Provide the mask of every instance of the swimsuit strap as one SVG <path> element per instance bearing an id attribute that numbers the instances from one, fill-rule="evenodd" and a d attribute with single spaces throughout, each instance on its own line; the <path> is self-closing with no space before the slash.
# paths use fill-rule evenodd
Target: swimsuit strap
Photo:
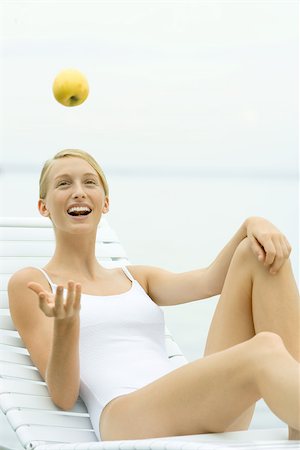
<path id="1" fill-rule="evenodd" d="M 126 276 L 130 279 L 129 280 L 133 282 L 134 280 L 133 276 L 132 275 L 127 268 L 128 267 L 123 266 L 121 267 Z"/>
<path id="2" fill-rule="evenodd" d="M 39 267 L 34 267 L 39 270 L 43 273 L 51 287 L 54 285 L 54 284 L 47 273 L 46 272 L 45 270 Z"/>

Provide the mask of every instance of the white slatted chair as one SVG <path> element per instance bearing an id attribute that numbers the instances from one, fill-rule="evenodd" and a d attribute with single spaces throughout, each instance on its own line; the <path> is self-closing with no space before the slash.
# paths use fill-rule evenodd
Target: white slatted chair
<path id="1" fill-rule="evenodd" d="M 292 448 L 292 443 L 286 442 L 287 430 L 276 429 L 264 434 L 260 431 L 253 436 L 253 431 L 210 435 L 202 435 L 171 438 L 102 442 L 98 442 L 92 427 L 86 407 L 80 397 L 71 412 L 65 412 L 56 407 L 51 400 L 47 387 L 31 360 L 22 340 L 16 330 L 9 314 L 7 290 L 7 284 L 10 277 L 16 270 L 28 266 L 44 267 L 54 251 L 54 236 L 51 221 L 41 218 L 0 218 L 0 388 L 0 407 L 6 416 L 24 449 L 50 450 L 127 449 L 182 449 L 204 449 L 213 444 L 213 448 L 228 448 L 229 443 L 239 441 L 243 445 L 242 441 L 272 439 L 275 448 Z M 107 267 L 114 267 L 129 264 L 126 254 L 114 232 L 103 217 L 100 224 L 96 247 L 96 254 L 101 264 Z M 187 361 L 166 327 L 166 343 L 170 360 L 175 369 Z M 262 444 L 256 442 L 255 448 Z"/>

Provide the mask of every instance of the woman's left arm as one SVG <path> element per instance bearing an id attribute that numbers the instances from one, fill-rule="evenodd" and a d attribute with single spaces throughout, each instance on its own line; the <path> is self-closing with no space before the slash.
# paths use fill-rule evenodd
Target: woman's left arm
<path id="1" fill-rule="evenodd" d="M 260 217 L 251 217 L 246 219 L 231 239 L 209 266 L 205 268 L 182 273 L 173 273 L 159 268 L 151 267 L 132 267 L 136 276 L 141 278 L 146 277 L 147 292 L 156 303 L 162 306 L 174 305 L 193 301 L 211 297 L 221 293 L 232 258 L 238 246 L 246 237 L 250 239 L 252 251 L 259 261 L 267 267 L 271 274 L 276 274 L 291 252 L 291 247 L 285 236 L 271 223 L 265 219 Z"/>
<path id="2" fill-rule="evenodd" d="M 291 251 L 291 247 L 286 237 L 272 223 L 265 219 L 260 217 L 248 217 L 244 222 L 237 232 L 224 248 L 213 262 L 208 268 L 208 276 L 210 280 L 209 284 L 214 286 L 212 289 L 216 295 L 221 293 L 231 260 L 236 249 L 240 243 L 244 238 L 248 237 L 250 242 L 253 253 L 262 264 L 269 269 L 270 274 L 275 275 L 280 269 L 284 262 L 289 256 Z"/>

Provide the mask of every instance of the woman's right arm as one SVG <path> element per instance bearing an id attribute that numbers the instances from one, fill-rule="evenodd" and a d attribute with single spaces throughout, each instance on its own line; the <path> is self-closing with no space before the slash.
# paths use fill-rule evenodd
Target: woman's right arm
<path id="1" fill-rule="evenodd" d="M 80 381 L 79 356 L 79 318 L 81 289 L 80 285 L 69 281 L 66 301 L 63 297 L 63 291 L 58 288 L 57 292 L 52 294 L 43 275 L 38 273 L 37 269 L 27 268 L 17 272 L 10 279 L 8 289 L 10 309 L 13 321 L 27 348 L 34 363 L 47 383 L 50 395 L 55 404 L 65 410 L 71 409 L 78 398 Z"/>

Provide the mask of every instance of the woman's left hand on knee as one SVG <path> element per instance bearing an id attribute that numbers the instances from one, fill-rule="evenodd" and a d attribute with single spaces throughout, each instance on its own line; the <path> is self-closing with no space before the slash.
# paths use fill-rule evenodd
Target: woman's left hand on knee
<path id="1" fill-rule="evenodd" d="M 260 217 L 249 217 L 244 224 L 246 224 L 247 236 L 250 241 L 252 250 L 260 262 L 261 261 L 268 269 L 271 274 L 276 274 L 288 258 L 291 252 L 291 246 L 284 234 L 277 229 L 272 223 L 265 219 Z"/>

